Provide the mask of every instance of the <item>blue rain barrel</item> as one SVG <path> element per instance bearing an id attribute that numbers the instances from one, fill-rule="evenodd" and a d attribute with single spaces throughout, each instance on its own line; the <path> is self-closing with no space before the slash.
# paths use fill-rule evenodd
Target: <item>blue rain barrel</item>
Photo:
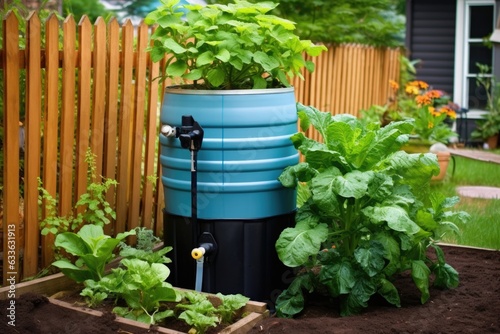
<path id="1" fill-rule="evenodd" d="M 198 153 L 198 218 L 203 219 L 257 219 L 289 213 L 295 209 L 295 190 L 284 188 L 277 179 L 285 167 L 296 164 L 300 158 L 289 137 L 297 132 L 297 119 L 295 98 L 293 88 L 254 90 L 208 91 L 167 88 L 161 112 L 161 123 L 181 127 L 182 115 L 190 115 L 204 128 L 204 138 L 201 149 Z M 191 216 L 191 158 L 189 150 L 181 148 L 179 138 L 167 137 L 160 134 L 161 152 L 162 178 L 165 194 L 165 209 L 168 213 L 181 216 Z"/>
<path id="2" fill-rule="evenodd" d="M 191 158 L 189 150 L 181 148 L 179 139 L 160 135 L 162 175 L 165 197 L 164 220 L 164 244 L 172 247 L 169 282 L 178 287 L 195 289 L 196 261 L 191 258 L 191 251 L 202 233 L 211 233 L 218 246 L 217 253 L 208 256 L 204 263 L 202 292 L 231 294 L 240 293 L 253 299 L 267 302 L 271 307 L 293 273 L 279 261 L 274 245 L 282 230 L 293 225 L 296 206 L 296 194 L 294 190 L 284 188 L 277 180 L 283 169 L 298 162 L 299 156 L 290 139 L 297 131 L 297 113 L 293 88 L 257 90 L 204 91 L 169 88 L 166 92 L 161 112 L 161 123 L 180 128 L 183 115 L 190 115 L 204 128 L 204 137 L 201 149 L 198 153 L 198 192 L 196 225 L 191 217 Z"/>

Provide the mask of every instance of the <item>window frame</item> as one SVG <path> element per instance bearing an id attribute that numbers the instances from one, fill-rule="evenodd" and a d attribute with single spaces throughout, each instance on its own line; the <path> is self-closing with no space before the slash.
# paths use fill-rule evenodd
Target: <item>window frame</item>
<path id="1" fill-rule="evenodd" d="M 455 56 L 454 94 L 454 100 L 462 107 L 469 109 L 469 96 L 468 92 L 469 88 L 469 81 L 478 76 L 469 72 L 469 64 L 470 56 L 469 52 L 471 43 L 481 42 L 482 40 L 477 38 L 473 39 L 469 39 L 470 23 L 469 19 L 470 15 L 470 8 L 476 6 L 493 6 L 493 29 L 496 25 L 496 15 L 497 9 L 495 0 L 457 0 L 457 14 L 455 46 L 456 53 Z M 480 118 L 485 111 L 484 109 L 470 109 L 468 114 L 470 118 Z M 494 65 L 494 55 L 492 48 L 491 53 L 492 64 Z"/>

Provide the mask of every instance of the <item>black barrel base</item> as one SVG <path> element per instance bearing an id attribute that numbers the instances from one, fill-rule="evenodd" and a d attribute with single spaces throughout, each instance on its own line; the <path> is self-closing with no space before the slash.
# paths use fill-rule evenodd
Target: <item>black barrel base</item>
<path id="1" fill-rule="evenodd" d="M 293 277 L 293 271 L 282 264 L 277 255 L 275 248 L 275 244 L 282 230 L 293 225 L 295 212 L 287 214 L 268 218 L 249 220 L 208 220 L 198 219 L 198 236 L 205 231 L 211 233 L 215 239 L 218 247 L 216 253 L 205 257 L 203 276 L 202 291 L 212 293 L 233 294 L 241 294 L 248 297 L 252 300 L 266 302 L 272 309 L 276 299 L 283 289 L 287 287 Z M 164 211 L 164 241 L 166 246 L 172 246 L 174 250 L 166 255 L 173 261 L 168 265 L 171 271 L 168 281 L 176 287 L 195 289 L 196 261 L 191 256 L 191 250 L 199 245 L 193 245 L 193 225 L 190 218 L 170 214 Z"/>

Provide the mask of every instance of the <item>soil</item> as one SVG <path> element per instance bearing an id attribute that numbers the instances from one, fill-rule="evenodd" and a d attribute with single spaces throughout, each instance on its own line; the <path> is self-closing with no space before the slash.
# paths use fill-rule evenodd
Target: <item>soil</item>
<path id="1" fill-rule="evenodd" d="M 356 316 L 340 317 L 336 302 L 317 298 L 309 301 L 303 313 L 294 319 L 270 317 L 255 325 L 249 333 L 253 334 L 276 333 L 291 333 L 295 334 L 328 333 L 344 334 L 351 333 L 474 333 L 500 333 L 500 252 L 456 247 L 443 247 L 447 262 L 459 272 L 460 284 L 456 289 L 448 290 L 430 289 L 431 298 L 424 304 L 420 304 L 420 294 L 408 275 L 399 277 L 394 283 L 400 292 L 401 308 L 394 307 L 381 298 L 372 298 L 364 312 Z"/>
<path id="2" fill-rule="evenodd" d="M 409 276 L 405 275 L 398 278 L 395 283 L 400 293 L 401 309 L 390 305 L 381 298 L 372 298 L 368 308 L 360 315 L 340 318 L 336 302 L 314 297 L 309 301 L 304 312 L 295 319 L 283 319 L 272 316 L 254 326 L 249 333 L 309 333 L 486 333 L 500 333 L 500 252 L 456 247 L 443 247 L 447 262 L 460 273 L 460 283 L 457 288 L 450 290 L 439 290 L 431 287 L 431 296 L 427 304 L 420 304 L 420 296 Z M 147 330 L 135 330 L 113 321 L 114 315 L 107 313 L 100 318 L 84 314 L 78 314 L 52 304 L 43 296 L 31 293 L 20 296 L 16 301 L 15 327 L 7 325 L 10 300 L 0 300 L 0 333 L 55 333 L 62 334 L 97 333 L 101 334 L 114 333 L 155 333 L 155 329 Z"/>

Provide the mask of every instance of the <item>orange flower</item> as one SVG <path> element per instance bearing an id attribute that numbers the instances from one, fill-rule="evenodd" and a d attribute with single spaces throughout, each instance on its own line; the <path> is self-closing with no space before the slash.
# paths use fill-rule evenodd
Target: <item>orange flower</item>
<path id="1" fill-rule="evenodd" d="M 396 81 L 392 80 L 389 80 L 389 84 L 391 88 L 395 91 L 397 91 L 399 89 L 399 85 Z"/>
<path id="2" fill-rule="evenodd" d="M 420 106 L 424 105 L 428 105 L 432 104 L 432 99 L 426 94 L 422 95 L 419 95 L 415 97 L 415 99 L 416 103 Z"/>
<path id="3" fill-rule="evenodd" d="M 442 91 L 436 90 L 431 90 L 426 93 L 426 95 L 427 95 L 431 98 L 439 98 L 443 95 Z"/>
<path id="4" fill-rule="evenodd" d="M 425 90 L 428 89 L 429 86 L 426 82 L 422 81 L 416 80 L 408 83 L 407 86 L 412 86 L 421 89 Z"/>
<path id="5" fill-rule="evenodd" d="M 454 110 L 448 106 L 443 106 L 440 110 L 441 113 L 446 113 L 448 117 L 453 118 L 451 119 L 456 119 L 456 115 L 457 117 L 455 110 Z"/>
<path id="6" fill-rule="evenodd" d="M 417 81 L 418 86 L 422 89 L 424 89 L 424 90 L 429 88 L 429 86 L 426 82 L 422 81 Z"/>

